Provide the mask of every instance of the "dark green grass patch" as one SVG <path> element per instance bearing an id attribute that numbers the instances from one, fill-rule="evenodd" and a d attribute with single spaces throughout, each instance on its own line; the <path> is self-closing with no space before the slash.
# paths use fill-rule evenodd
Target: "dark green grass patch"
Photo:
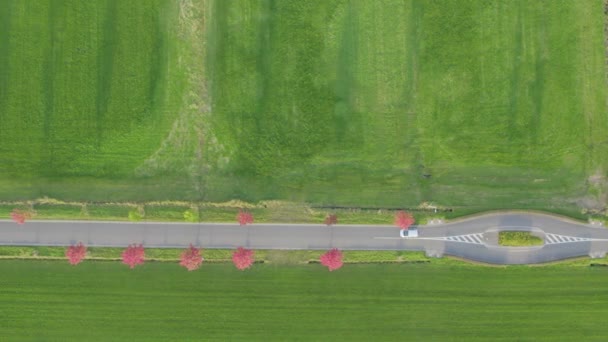
<path id="1" fill-rule="evenodd" d="M 490 268 L 418 265 L 350 265 L 331 273 L 320 265 L 282 266 L 257 264 L 245 272 L 238 271 L 231 265 L 204 264 L 199 271 L 189 272 L 174 264 L 149 263 L 132 270 L 117 262 L 87 262 L 75 267 L 63 262 L 0 261 L 1 285 L 0 297 L 4 339 L 12 340 L 69 340 L 75 336 L 88 340 L 127 339 L 133 341 L 168 340 L 252 340 L 256 341 L 303 340 L 511 340 L 515 331 L 518 339 L 604 340 L 608 332 L 603 320 L 608 311 L 608 298 L 605 288 L 606 271 L 601 268 L 581 268 L 577 269 L 512 267 L 506 268 Z"/>
<path id="2" fill-rule="evenodd" d="M 500 231 L 499 234 L 499 245 L 506 246 L 532 246 L 543 245 L 543 239 L 537 236 L 532 235 L 530 232 L 510 231 Z"/>

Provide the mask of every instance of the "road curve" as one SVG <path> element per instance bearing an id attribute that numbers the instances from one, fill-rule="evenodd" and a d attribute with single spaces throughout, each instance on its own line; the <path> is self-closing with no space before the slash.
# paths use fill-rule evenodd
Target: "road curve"
<path id="1" fill-rule="evenodd" d="M 79 242 L 94 247 L 123 247 L 133 243 L 143 243 L 146 247 L 181 248 L 192 244 L 206 248 L 234 248 L 241 246 L 257 249 L 321 249 L 338 248 L 346 250 L 416 250 L 425 251 L 427 255 L 438 257 L 448 255 L 493 264 L 526 264 L 541 263 L 581 256 L 603 257 L 608 249 L 608 229 L 581 223 L 550 215 L 537 213 L 508 212 L 481 215 L 449 223 L 430 226 L 419 226 L 419 238 L 400 238 L 397 227 L 374 225 L 335 225 L 330 227 L 318 224 L 256 224 L 245 226 L 223 223 L 115 222 L 99 221 L 29 221 L 23 226 L 7 220 L 0 220 L 0 245 L 55 246 L 64 246 Z M 513 230 L 530 231 L 545 239 L 544 246 L 525 248 L 501 247 L 496 244 L 497 231 Z"/>

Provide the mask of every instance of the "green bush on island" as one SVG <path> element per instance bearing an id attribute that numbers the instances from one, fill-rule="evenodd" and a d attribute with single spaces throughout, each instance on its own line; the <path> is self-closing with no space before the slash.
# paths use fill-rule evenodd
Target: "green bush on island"
<path id="1" fill-rule="evenodd" d="M 512 247 L 521 246 L 535 246 L 544 244 L 543 239 L 528 232 L 520 231 L 504 231 L 499 233 L 499 245 L 504 246 L 514 246 Z"/>

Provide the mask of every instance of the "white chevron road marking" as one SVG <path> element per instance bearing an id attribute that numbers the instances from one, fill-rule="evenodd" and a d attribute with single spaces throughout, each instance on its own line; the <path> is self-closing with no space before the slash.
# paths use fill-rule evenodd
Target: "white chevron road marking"
<path id="1" fill-rule="evenodd" d="M 572 243 L 575 242 L 598 241 L 603 239 L 596 239 L 580 237 L 567 236 L 549 233 L 545 233 L 545 244 L 549 245 L 554 244 Z"/>

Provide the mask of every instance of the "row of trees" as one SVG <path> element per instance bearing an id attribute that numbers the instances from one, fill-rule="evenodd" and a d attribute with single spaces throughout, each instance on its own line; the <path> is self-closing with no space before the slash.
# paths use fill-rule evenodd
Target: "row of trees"
<path id="1" fill-rule="evenodd" d="M 122 252 L 122 262 L 127 265 L 132 269 L 145 262 L 145 251 L 142 244 L 131 244 Z M 184 267 L 189 271 L 193 271 L 199 268 L 204 260 L 200 253 L 200 249 L 191 245 L 180 256 L 180 265 Z M 232 258 L 233 264 L 240 270 L 244 270 L 250 267 L 254 262 L 254 251 L 250 249 L 246 249 L 242 247 L 238 247 L 233 253 Z M 343 256 L 340 250 L 333 248 L 320 257 L 321 264 L 328 267 L 329 271 L 337 270 L 343 266 Z M 70 264 L 76 265 L 83 261 L 86 256 L 87 248 L 81 243 L 69 247 L 65 254 Z M 395 215 L 395 225 L 402 229 L 408 229 L 415 221 L 411 214 L 403 211 L 398 211 Z M 24 224 L 27 219 L 31 218 L 31 212 L 15 209 L 11 214 L 12 219 L 19 224 Z M 246 211 L 240 210 L 236 218 L 240 225 L 245 225 L 253 223 L 253 215 Z M 337 214 L 331 214 L 326 217 L 324 223 L 329 226 L 338 223 Z"/>
<path id="2" fill-rule="evenodd" d="M 201 249 L 195 247 L 191 244 L 189 248 L 181 252 L 179 265 L 184 267 L 189 271 L 197 270 L 201 266 L 204 259 L 201 254 Z M 123 264 L 127 265 L 132 269 L 139 265 L 143 264 L 145 260 L 145 250 L 142 244 L 131 244 L 121 254 Z M 252 266 L 255 260 L 255 250 L 239 247 L 232 253 L 232 261 L 236 268 L 240 270 L 244 270 Z M 329 271 L 333 271 L 342 267 L 343 263 L 343 253 L 339 250 L 335 248 L 323 254 L 320 258 L 321 265 L 328 267 Z M 85 259 L 87 251 L 87 247 L 81 243 L 69 246 L 66 250 L 65 255 L 71 265 L 78 265 Z"/>
<path id="3" fill-rule="evenodd" d="M 408 229 L 414 222 L 413 216 L 409 213 L 402 211 L 397 211 L 395 214 L 395 222 L 394 224 L 402 229 Z M 29 210 L 14 209 L 11 213 L 11 218 L 18 224 L 22 225 L 33 216 L 33 212 Z M 237 222 L 241 225 L 245 225 L 252 224 L 254 221 L 253 215 L 249 212 L 244 210 L 240 210 L 236 217 Z M 338 218 L 336 214 L 328 214 L 323 223 L 330 226 L 338 223 Z"/>

